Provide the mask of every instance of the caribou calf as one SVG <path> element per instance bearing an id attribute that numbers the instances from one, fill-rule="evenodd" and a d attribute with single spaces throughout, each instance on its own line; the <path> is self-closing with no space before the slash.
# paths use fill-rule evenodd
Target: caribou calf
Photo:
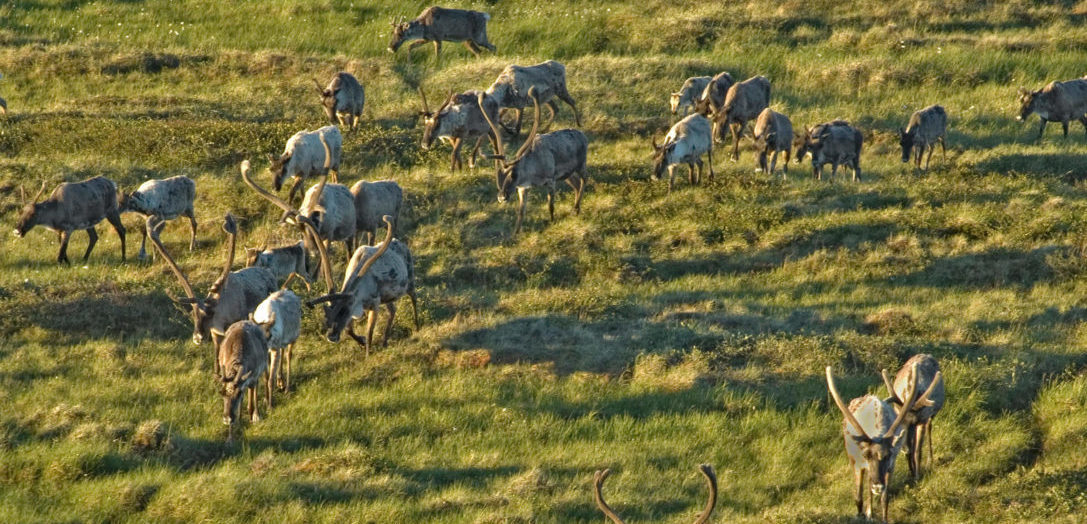
<path id="1" fill-rule="evenodd" d="M 120 218 L 120 209 L 118 205 L 116 185 L 107 178 L 99 176 L 76 183 L 63 183 L 54 190 L 48 199 L 40 202 L 38 200 L 46 187 L 44 182 L 35 197 L 28 201 L 23 193 L 23 208 L 13 234 L 21 238 L 36 225 L 41 225 L 58 233 L 60 241 L 60 248 L 57 259 L 58 263 L 71 264 L 66 254 L 71 233 L 75 230 L 85 230 L 90 240 L 82 261 L 88 259 L 98 239 L 95 227 L 102 219 L 108 220 L 120 237 L 122 261 L 125 261 L 125 230 Z"/>
<path id="2" fill-rule="evenodd" d="M 245 320 L 232 323 L 226 331 L 215 330 L 216 337 L 221 338 L 216 359 L 217 369 L 215 376 L 221 387 L 220 394 L 223 399 L 223 423 L 228 426 L 228 442 L 233 440 L 233 427 L 238 420 L 242 394 L 247 393 L 247 410 L 251 421 L 256 422 L 260 420 L 258 408 L 258 388 L 261 377 L 265 375 L 268 367 L 268 344 L 264 330 L 254 322 Z M 270 411 L 272 388 L 270 379 L 266 379 L 266 398 Z"/>
<path id="3" fill-rule="evenodd" d="M 859 516 L 872 517 L 874 497 L 880 497 L 882 522 L 888 522 L 888 490 L 896 459 L 903 443 L 901 427 L 907 415 L 915 405 L 922 406 L 932 405 L 929 397 L 939 379 L 940 373 L 923 395 L 917 396 L 917 373 L 911 373 L 906 401 L 902 409 L 898 410 L 897 417 L 895 407 L 873 395 L 867 395 L 853 399 L 847 408 L 835 387 L 831 366 L 826 366 L 827 386 L 833 400 L 843 415 L 843 436 L 846 452 L 854 473 L 855 500 Z M 866 511 L 864 492 L 865 481 L 869 483 L 870 493 Z"/>
<path id="4" fill-rule="evenodd" d="M 694 520 L 694 524 L 703 524 L 708 522 L 716 504 L 718 493 L 717 478 L 713 467 L 708 464 L 699 465 L 699 470 L 707 481 L 708 495 L 707 502 L 703 510 Z M 624 522 L 612 508 L 608 505 L 603 496 L 602 489 L 605 480 L 610 474 L 610 469 L 596 471 L 594 475 L 593 489 L 594 499 L 598 507 L 613 524 L 624 524 Z"/>
<path id="5" fill-rule="evenodd" d="M 293 278 L 301 278 L 309 290 L 313 272 L 310 268 L 304 241 L 300 241 L 295 244 L 274 248 L 268 248 L 264 245 L 260 248 L 246 248 L 246 267 L 260 267 L 268 269 L 273 275 L 277 282 L 286 287 Z"/>
<path id="6" fill-rule="evenodd" d="M 440 59 L 441 41 L 463 41 L 464 45 L 478 58 L 482 46 L 493 53 L 497 48 L 488 41 L 486 26 L 491 17 L 488 13 L 468 10 L 444 8 L 433 6 L 426 9 L 415 19 L 409 22 L 393 22 L 393 38 L 388 47 L 389 52 L 395 53 L 405 41 L 417 40 L 408 46 L 409 57 L 413 49 L 432 41 L 435 48 L 435 60 Z"/>

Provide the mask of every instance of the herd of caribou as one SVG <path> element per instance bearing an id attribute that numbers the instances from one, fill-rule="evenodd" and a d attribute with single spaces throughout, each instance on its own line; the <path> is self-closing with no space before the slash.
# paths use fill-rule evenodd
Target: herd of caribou
<path id="1" fill-rule="evenodd" d="M 365 103 L 364 88 L 353 75 L 340 71 L 326 86 L 316 86 L 329 126 L 292 135 L 280 156 L 269 156 L 269 171 L 276 192 L 287 179 L 294 179 L 285 201 L 252 180 L 248 159 L 239 166 L 244 183 L 283 212 L 281 223 L 298 229 L 298 243 L 272 248 L 246 249 L 247 267 L 232 271 L 237 233 L 236 220 L 228 213 L 222 225 L 228 239 L 223 269 L 203 299 L 198 297 L 186 275 L 159 240 L 166 221 L 185 216 L 191 225 L 189 249 L 195 248 L 195 182 L 184 176 L 147 181 L 128 194 L 104 177 L 60 185 L 43 201 L 44 185 L 32 199 L 26 199 L 14 233 L 21 237 L 38 224 L 59 233 L 58 263 L 69 263 L 67 248 L 71 232 L 84 229 L 90 238 L 83 260 L 88 258 L 98 238 L 94 227 L 105 218 L 118 233 L 125 260 L 125 230 L 119 215 L 130 211 L 145 217 L 139 259 L 145 259 L 147 238 L 176 277 L 186 297 L 173 299 L 190 307 L 194 344 L 212 340 L 214 373 L 220 384 L 229 441 L 246 392 L 250 420 L 257 421 L 258 381 L 265 376 L 267 406 L 271 409 L 273 382 L 284 392 L 290 388 L 291 350 L 300 335 L 303 300 L 287 287 L 297 277 L 308 289 L 319 274 L 329 292 L 304 302 L 311 307 L 323 303 L 325 338 L 336 343 L 344 331 L 369 354 L 378 311 L 383 304 L 388 312 L 383 339 L 387 345 L 398 299 L 407 295 L 416 309 L 414 260 L 407 245 L 394 237 L 404 193 L 395 181 L 360 181 L 349 188 L 337 182 L 344 139 L 336 124 L 356 131 Z M 557 182 L 566 182 L 575 189 L 574 212 L 578 212 L 586 179 L 588 137 L 574 128 L 540 134 L 551 125 L 558 110 L 556 98 L 571 106 L 578 126 L 581 118 L 566 85 L 566 67 L 552 60 L 531 66 L 508 65 L 487 90 L 452 94 L 432 112 L 421 89 L 424 149 L 440 139 L 453 145 L 451 170 L 461 168 L 460 150 L 465 141 L 473 145 L 468 167 L 474 167 L 483 137 L 492 145 L 499 201 L 506 201 L 516 188 L 519 205 L 514 235 L 521 230 L 528 188 L 546 188 L 551 218 Z M 661 145 L 654 140 L 654 180 L 668 172 L 670 191 L 676 166 L 687 163 L 690 183 L 699 183 L 703 170 L 702 154 L 707 154 L 713 179 L 712 148 L 731 132 L 733 160 L 737 159 L 745 125 L 753 120 L 757 169 L 774 173 L 779 152 L 799 163 L 809 154 L 816 178 L 825 164 L 851 167 L 854 181 L 859 176 L 862 133 L 843 119 L 825 122 L 796 133 L 788 117 L 771 109 L 770 80 L 759 75 L 737 83 L 724 71 L 718 75 L 688 78 L 671 97 L 671 113 L 687 115 L 670 128 Z M 909 359 L 893 379 L 883 372 L 888 398 L 866 395 L 845 404 L 835 387 L 831 367 L 826 368 L 827 389 L 843 416 L 843 440 L 853 470 L 858 514 L 871 518 L 877 496 L 883 521 L 888 519 L 888 486 L 898 453 L 905 444 L 912 477 L 921 475 L 922 444 L 928 442 L 931 462 L 931 422 L 946 400 L 938 361 L 923 353 Z M 477 57 L 481 48 L 495 51 L 486 34 L 487 13 L 432 7 L 410 22 L 395 23 L 390 52 L 413 40 L 409 50 L 432 41 L 437 58 L 443 41 L 462 42 Z M 1041 117 L 1040 137 L 1048 121 L 1060 121 L 1067 137 L 1069 120 L 1079 120 L 1087 128 L 1087 80 L 1055 81 L 1038 91 L 1020 91 L 1020 121 L 1037 112 Z M 918 169 L 927 149 L 926 170 L 937 142 L 945 147 L 947 113 L 935 104 L 914 113 L 900 133 L 903 163 L 914 158 Z M 535 114 L 531 131 L 514 154 L 506 154 L 503 136 L 519 137 L 524 109 L 531 104 Z M 329 251 L 332 242 L 343 242 L 349 255 L 340 286 L 335 286 Z M 711 465 L 700 466 L 710 488 L 710 499 L 696 522 L 707 521 L 717 501 L 717 481 Z M 593 487 L 597 506 L 614 522 L 623 522 L 603 499 L 602 486 L 610 471 L 597 471 Z M 294 207 L 297 189 L 309 178 L 320 179 L 305 194 L 299 207 Z M 366 334 L 355 333 L 355 322 L 366 316 Z M 384 241 L 374 244 L 379 226 L 387 228 Z M 541 126 L 541 105 L 549 108 L 549 120 Z M 0 112 L 6 113 L 7 104 L 0 98 Z M 871 496 L 865 504 L 865 483 Z"/>

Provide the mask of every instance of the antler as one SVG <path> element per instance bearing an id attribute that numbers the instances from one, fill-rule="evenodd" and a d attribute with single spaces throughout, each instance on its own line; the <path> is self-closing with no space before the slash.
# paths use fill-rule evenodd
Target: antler
<path id="1" fill-rule="evenodd" d="M 703 524 L 707 522 L 715 507 L 718 493 L 717 480 L 713 466 L 709 464 L 700 464 L 699 469 L 707 481 L 709 492 L 709 498 L 704 510 L 699 515 L 695 521 L 695 524 Z"/>
<path id="2" fill-rule="evenodd" d="M 319 81 L 315 78 L 312 79 L 319 93 L 323 96 L 325 91 L 324 87 L 322 87 Z"/>
<path id="3" fill-rule="evenodd" d="M 149 216 L 146 220 L 147 235 L 150 239 L 153 247 L 166 262 L 177 278 L 183 290 L 188 298 L 191 302 L 194 327 L 199 321 L 200 301 L 196 297 L 190 284 L 184 273 L 179 267 L 172 257 L 167 253 L 160 240 L 155 232 L 155 217 Z"/>
<path id="4" fill-rule="evenodd" d="M 908 397 L 904 402 L 903 407 L 894 421 L 882 437 L 889 438 L 893 436 L 897 428 L 905 419 L 912 407 L 916 398 L 917 391 L 916 387 L 917 383 L 917 373 L 916 366 L 910 370 L 910 384 Z M 933 385 L 936 384 L 934 380 Z"/>
<path id="5" fill-rule="evenodd" d="M 430 115 L 431 113 L 429 109 L 425 94 L 421 86 L 417 87 L 417 89 L 422 99 L 423 109 L 423 115 Z"/>
<path id="6" fill-rule="evenodd" d="M 929 395 L 933 392 L 937 383 L 942 383 L 942 372 L 938 371 L 929 387 L 922 396 L 916 399 L 913 403 L 913 407 L 919 406 L 928 407 L 933 405 L 933 402 L 928 399 Z"/>
<path id="7" fill-rule="evenodd" d="M 826 378 L 829 391 L 834 401 L 848 422 L 868 440 L 872 440 L 851 412 L 843 402 L 835 386 L 831 366 L 826 366 Z"/>
<path id="8" fill-rule="evenodd" d="M 210 289 L 209 294 L 217 293 L 225 283 L 234 261 L 236 245 L 237 227 L 234 217 L 228 212 L 224 219 L 223 230 L 228 234 L 228 243 L 226 259 L 222 270 L 219 276 Z"/>
<path id="9" fill-rule="evenodd" d="M 602 494 L 602 486 L 607 477 L 610 475 L 610 469 L 597 470 L 594 475 L 594 499 L 599 509 L 615 524 L 624 524 L 623 520 L 619 517 L 605 501 Z"/>
<path id="10" fill-rule="evenodd" d="M 256 184 L 249 176 L 250 162 L 246 160 L 241 163 L 240 169 L 243 180 L 246 184 L 260 195 L 285 211 L 288 216 L 293 217 L 303 230 L 303 234 L 309 234 L 317 247 L 321 260 L 322 275 L 329 289 L 334 288 L 331 273 L 331 267 L 326 252 L 314 225 L 307 217 L 303 216 L 283 200 Z M 328 156 L 326 156 L 326 164 L 328 161 Z"/>
<path id="11" fill-rule="evenodd" d="M 486 93 L 481 92 L 478 96 L 477 101 L 484 117 L 495 136 L 496 140 L 496 146 L 497 150 L 493 156 L 493 158 L 502 162 L 502 165 L 505 165 L 505 156 L 501 132 L 495 124 L 490 118 L 485 108 L 484 100 Z"/>
<path id="12" fill-rule="evenodd" d="M 449 95 L 444 103 L 439 107 L 437 113 L 439 114 L 443 112 L 448 107 L 453 104 L 455 97 L 455 93 L 451 89 Z"/>
<path id="13" fill-rule="evenodd" d="M 371 256 L 356 273 L 357 276 L 365 275 L 367 272 L 373 265 L 387 250 L 391 242 L 393 234 L 393 229 L 390 215 L 385 215 L 381 218 L 387 227 L 387 235 L 381 246 L 374 255 Z"/>
<path id="14" fill-rule="evenodd" d="M 529 87 L 528 96 L 533 100 L 534 110 L 534 119 L 533 126 L 525 141 L 518 150 L 514 157 L 514 161 L 520 160 L 521 157 L 529 150 L 538 131 L 541 112 L 538 100 L 535 94 L 535 86 Z"/>
<path id="15" fill-rule="evenodd" d="M 893 386 L 893 381 L 890 380 L 888 373 L 886 369 L 882 369 L 881 374 L 883 381 L 890 395 L 891 399 L 899 403 L 902 403 L 902 400 L 898 398 Z"/>
<path id="16" fill-rule="evenodd" d="M 42 194 L 44 191 L 46 187 L 46 181 L 43 180 L 42 183 L 41 187 L 30 202 L 31 203 L 37 203 L 39 198 Z"/>

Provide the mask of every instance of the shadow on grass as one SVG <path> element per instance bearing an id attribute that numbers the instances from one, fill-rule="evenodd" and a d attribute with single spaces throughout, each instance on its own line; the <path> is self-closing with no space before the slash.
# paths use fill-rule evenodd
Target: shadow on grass
<path id="1" fill-rule="evenodd" d="M 1047 256 L 1057 252 L 1059 248 L 1052 246 L 1047 246 L 1028 251 L 1004 248 L 993 248 L 983 252 L 949 257 L 938 258 L 921 270 L 890 279 L 891 284 L 898 285 L 950 288 L 985 289 L 1011 287 L 1023 289 L 1032 287 L 1036 284 L 1048 281 L 1054 277 L 1054 273 L 1047 260 Z"/>
<path id="2" fill-rule="evenodd" d="M 110 339 L 123 338 L 128 341 L 153 340 L 185 340 L 192 329 L 183 322 L 188 318 L 175 313 L 174 304 L 162 293 L 148 292 L 132 294 L 106 290 L 97 293 L 69 298 L 47 297 L 37 296 L 34 300 L 24 299 L 0 302 L 0 334 L 11 336 L 29 326 L 36 326 L 50 332 L 51 343 L 59 345 L 76 345 L 92 339 Z M 149 316 L 148 311 L 157 313 Z"/>
<path id="3" fill-rule="evenodd" d="M 1006 173 L 1010 172 L 1029 173 L 1033 176 L 1060 176 L 1067 175 L 1074 178 L 1083 179 L 1085 171 L 1082 154 L 1062 153 L 1030 154 L 1016 153 L 987 159 L 977 163 L 974 168 L 982 172 Z M 1074 137 L 1070 134 L 1069 140 L 1075 140 L 1082 143 L 1083 139 L 1078 136 Z M 1058 136 L 1058 140 L 1066 140 Z"/>

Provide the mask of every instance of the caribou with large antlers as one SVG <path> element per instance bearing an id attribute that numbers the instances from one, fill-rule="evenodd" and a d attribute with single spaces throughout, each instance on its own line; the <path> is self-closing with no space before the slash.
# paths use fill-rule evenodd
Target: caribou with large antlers
<path id="1" fill-rule="evenodd" d="M 910 377 L 916 376 L 917 388 L 934 389 L 928 396 L 929 404 L 922 404 L 915 402 L 905 417 L 906 430 L 906 449 L 910 471 L 914 479 L 919 478 L 921 471 L 922 446 L 927 440 L 929 449 L 929 461 L 933 457 L 931 435 L 932 418 L 942 409 L 945 402 L 945 389 L 942 379 L 936 380 L 940 375 L 940 367 L 935 358 L 927 354 L 918 354 L 910 358 L 896 374 L 893 383 L 889 378 L 886 370 L 882 370 L 882 377 L 890 395 L 887 400 L 900 410 L 905 404 L 905 399 L 911 396 L 913 392 L 910 387 Z"/>
<path id="2" fill-rule="evenodd" d="M 853 399 L 847 408 L 835 387 L 831 366 L 826 366 L 826 377 L 828 388 L 833 400 L 844 416 L 843 431 L 846 452 L 854 472 L 855 498 L 858 514 L 871 519 L 875 497 L 879 496 L 883 523 L 888 521 L 888 488 L 898 454 L 903 443 L 901 427 L 913 406 L 930 406 L 933 402 L 929 398 L 940 379 L 939 372 L 924 394 L 917 396 L 917 374 L 911 372 L 907 398 L 904 407 L 897 412 L 892 405 L 873 395 L 867 395 Z M 866 511 L 864 492 L 865 479 L 871 488 Z"/>
<path id="3" fill-rule="evenodd" d="M 528 93 L 534 106 L 535 116 L 532 129 L 526 140 L 512 158 L 505 155 L 500 133 L 493 120 L 486 118 L 496 137 L 496 178 L 499 202 L 506 202 L 516 187 L 519 201 L 518 212 L 514 235 L 520 231 L 525 209 L 525 195 L 532 186 L 544 186 L 547 190 L 550 219 L 554 221 L 554 198 L 556 181 L 565 181 L 575 190 L 574 211 L 578 215 L 586 177 L 588 139 L 582 131 L 569 129 L 538 135 L 540 116 L 540 104 L 532 87 Z M 480 94 L 480 103 L 482 107 L 484 95 Z"/>
<path id="4" fill-rule="evenodd" d="M 307 302 L 310 307 L 327 302 L 324 308 L 326 339 L 331 342 L 338 342 L 344 329 L 369 355 L 378 311 L 383 303 L 387 307 L 388 317 L 384 331 L 384 345 L 388 344 L 391 327 L 396 313 L 396 300 L 407 294 L 412 302 L 415 329 L 419 327 L 417 311 L 414 275 L 414 263 L 409 249 L 405 244 L 393 238 L 392 218 L 386 215 L 383 219 L 387 226 L 386 240 L 376 246 L 361 246 L 354 253 L 347 267 L 343 283 L 338 292 L 330 293 Z M 365 312 L 367 316 L 367 334 L 364 338 L 354 332 L 354 322 L 362 318 Z M 322 257 L 328 256 L 322 252 Z"/>
<path id="5" fill-rule="evenodd" d="M 718 493 L 717 479 L 713 467 L 708 464 L 701 464 L 699 470 L 707 480 L 709 495 L 705 508 L 695 519 L 694 524 L 703 524 L 707 522 L 715 507 Z M 603 497 L 602 490 L 603 483 L 610 474 L 610 469 L 596 471 L 594 475 L 594 499 L 599 509 L 615 524 L 624 524 L 624 522 L 618 515 L 606 502 Z"/>
<path id="6" fill-rule="evenodd" d="M 54 190 L 47 200 L 38 201 L 46 186 L 45 181 L 33 199 L 27 200 L 20 186 L 24 206 L 13 233 L 21 238 L 36 225 L 41 225 L 58 233 L 61 244 L 57 259 L 58 263 L 71 264 L 66 254 L 71 233 L 76 230 L 85 230 L 90 238 L 83 260 L 88 259 L 98 239 L 95 226 L 104 219 L 108 220 L 120 237 L 122 261 L 125 261 L 125 229 L 120 218 L 120 211 L 117 201 L 117 188 L 113 181 L 100 176 L 76 183 L 63 183 Z"/>
<path id="7" fill-rule="evenodd" d="M 213 343 L 213 356 L 217 356 L 222 337 L 218 334 L 224 332 L 234 323 L 246 319 L 263 300 L 277 289 L 276 279 L 270 271 L 261 267 L 250 267 L 231 272 L 236 242 L 237 228 L 233 215 L 227 214 L 222 228 L 228 235 L 226 260 L 219 276 L 203 300 L 197 297 L 186 275 L 164 248 L 158 237 L 156 217 L 147 218 L 147 234 L 155 248 L 177 278 L 186 296 L 184 299 L 174 299 L 178 303 L 190 305 L 194 329 L 192 339 L 194 344 L 200 345 L 209 336 Z M 214 363 L 218 373 L 219 359 L 215 357 Z"/>

